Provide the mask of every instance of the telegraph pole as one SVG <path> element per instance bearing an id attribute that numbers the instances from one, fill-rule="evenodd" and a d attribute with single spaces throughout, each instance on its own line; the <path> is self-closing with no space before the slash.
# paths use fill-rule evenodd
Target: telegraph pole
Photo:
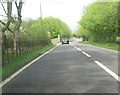
<path id="1" fill-rule="evenodd" d="M 2 42 L 3 44 L 2 39 L 2 29 L 1 28 L 2 28 L 0 24 L 0 81 L 1 83 L 2 81 L 2 66 L 3 62 L 2 64 L 3 60 L 2 62 L 3 57 L 2 50 Z M 2 88 L 0 86 L 0 95 L 2 94 Z"/>
<path id="2" fill-rule="evenodd" d="M 41 1 L 40 3 L 40 13 L 41 23 L 41 27 L 43 27 L 42 16 L 42 12 Z"/>
<path id="3" fill-rule="evenodd" d="M 43 39 L 43 25 L 42 16 L 42 12 L 41 1 L 40 3 L 40 12 L 41 24 L 41 34 L 42 38 L 41 36 L 42 42 L 42 46 L 44 46 Z"/>

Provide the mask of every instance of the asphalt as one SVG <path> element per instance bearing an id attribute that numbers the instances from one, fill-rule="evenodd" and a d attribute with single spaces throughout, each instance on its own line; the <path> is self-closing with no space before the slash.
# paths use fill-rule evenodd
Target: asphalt
<path id="1" fill-rule="evenodd" d="M 93 58 L 89 58 L 82 53 L 82 52 L 77 50 L 74 46 L 65 44 L 66 45 L 60 45 L 47 54 L 45 55 L 14 78 L 5 85 L 4 85 L 2 89 L 3 93 L 118 93 L 118 81 L 116 80 L 99 66 L 95 63 L 94 64 L 94 60 L 97 60 L 101 62 L 112 70 L 116 72 L 117 69 L 115 64 L 117 64 L 117 60 L 116 53 L 109 51 L 105 50 L 101 50 L 97 48 L 80 44 L 79 45 L 76 41 L 71 43 L 75 45 L 91 55 L 92 57 Z M 112 55 L 108 54 L 112 52 Z"/>
<path id="2" fill-rule="evenodd" d="M 101 62 L 103 64 L 117 74 L 118 74 L 118 52 L 113 51 L 104 49 L 103 48 L 95 47 L 90 45 L 78 43 L 77 41 L 73 43 L 75 44 L 74 45 L 87 53 L 87 54 L 91 55 L 91 56 L 93 60 Z"/>

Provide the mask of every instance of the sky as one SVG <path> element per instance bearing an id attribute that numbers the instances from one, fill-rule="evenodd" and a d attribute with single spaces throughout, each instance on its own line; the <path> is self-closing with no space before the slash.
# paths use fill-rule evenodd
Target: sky
<path id="1" fill-rule="evenodd" d="M 25 19 L 29 18 L 36 19 L 40 17 L 40 3 L 41 1 L 42 13 L 42 18 L 48 17 L 51 16 L 55 18 L 59 18 L 60 19 L 68 25 L 68 27 L 73 31 L 71 32 L 75 32 L 78 29 L 79 25 L 77 22 L 80 21 L 81 18 L 83 14 L 83 11 L 84 7 L 88 5 L 89 4 L 90 4 L 96 0 L 25 0 L 25 2 L 22 9 L 22 18 Z M 16 8 L 13 8 L 14 13 L 15 11 L 14 9 Z"/>
<path id="2" fill-rule="evenodd" d="M 40 17 L 40 3 L 41 1 L 42 13 L 42 18 L 48 17 L 51 16 L 55 18 L 59 18 L 68 25 L 68 27 L 73 31 L 71 32 L 75 32 L 78 29 L 79 25 L 77 22 L 80 21 L 81 18 L 83 14 L 83 8 L 89 4 L 90 4 L 96 0 L 26 0 L 26 1 L 23 7 L 22 14 L 24 19 L 27 18 L 31 18 L 36 19 Z"/>

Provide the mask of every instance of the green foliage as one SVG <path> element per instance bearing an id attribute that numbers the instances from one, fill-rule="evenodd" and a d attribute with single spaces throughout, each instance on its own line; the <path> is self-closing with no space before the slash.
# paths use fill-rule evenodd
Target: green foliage
<path id="1" fill-rule="evenodd" d="M 38 20 L 34 20 L 30 19 L 26 21 L 23 21 L 22 25 L 22 29 L 20 33 L 19 39 L 21 40 L 34 41 L 34 40 L 37 41 L 41 41 L 41 43 L 48 44 L 49 42 L 48 34 L 47 33 L 46 29 L 41 27 L 41 22 L 38 18 Z"/>
<path id="2" fill-rule="evenodd" d="M 94 45 L 94 46 L 106 48 L 118 51 L 118 46 L 119 48 L 118 44 L 114 43 L 110 43 L 100 42 L 96 42 L 84 41 L 80 42 L 82 41 L 78 42 L 80 43 L 87 44 Z"/>
<path id="3" fill-rule="evenodd" d="M 47 17 L 43 19 L 43 28 L 47 28 L 45 29 L 50 28 L 51 32 L 51 38 L 55 38 L 58 37 L 58 36 L 60 33 L 61 37 L 66 37 L 70 38 L 72 33 L 71 32 L 66 23 L 65 23 L 59 19 L 57 18 L 49 17 Z"/>
<path id="4" fill-rule="evenodd" d="M 79 38 L 82 37 L 84 41 L 85 39 L 87 41 L 89 37 L 90 33 L 86 28 L 85 30 L 82 26 L 75 32 L 75 36 L 76 34 Z"/>
<path id="5" fill-rule="evenodd" d="M 51 32 L 51 38 L 57 38 L 59 34 L 60 35 L 62 36 L 60 37 L 66 37 L 70 38 L 71 36 L 71 32 L 67 25 L 67 24 L 64 23 L 64 22 L 57 18 L 49 17 L 47 17 L 43 19 L 43 27 L 41 27 L 41 20 L 40 18 L 36 20 L 31 19 L 23 20 L 20 28 L 19 37 L 19 41 L 41 41 L 41 45 L 42 43 L 47 44 L 50 42 L 48 36 L 47 29 L 50 28 Z M 13 42 L 14 38 L 14 36 L 11 32 L 7 31 L 5 32 L 6 38 L 7 43 L 9 41 Z M 12 24 L 10 24 L 10 29 L 13 29 L 14 27 L 14 25 Z"/>
<path id="6" fill-rule="evenodd" d="M 94 3 L 86 7 L 85 10 L 84 15 L 82 17 L 81 21 L 79 21 L 79 23 L 82 27 L 90 32 L 88 37 L 89 37 L 88 39 L 92 41 L 103 42 L 115 42 L 118 35 L 118 2 L 94 2 Z"/>

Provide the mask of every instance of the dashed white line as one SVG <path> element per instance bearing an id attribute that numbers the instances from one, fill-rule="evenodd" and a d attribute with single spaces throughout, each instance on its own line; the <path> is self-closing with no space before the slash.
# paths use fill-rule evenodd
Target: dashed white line
<path id="1" fill-rule="evenodd" d="M 78 48 L 76 46 L 73 47 Z"/>
<path id="2" fill-rule="evenodd" d="M 108 68 L 98 61 L 93 61 L 97 64 L 104 70 L 108 73 L 118 81 L 120 81 L 120 77 L 115 73 L 109 69 Z"/>
<path id="3" fill-rule="evenodd" d="M 77 50 L 82 51 L 80 49 L 75 46 L 76 45 L 71 44 L 73 46 L 75 47 L 73 48 L 79 49 Z"/>
<path id="4" fill-rule="evenodd" d="M 32 61 L 20 69 L 10 76 L 5 80 L 0 83 L 0 88 L 3 86 L 17 75 L 20 73 L 32 64 L 39 59 L 45 55 L 50 52 L 58 46 L 60 44 L 56 44 L 58 45 L 56 46 L 50 50 L 46 52 Z"/>
<path id="5" fill-rule="evenodd" d="M 80 51 L 82 50 L 80 48 L 76 48 Z"/>
<path id="6" fill-rule="evenodd" d="M 76 47 L 76 46 L 72 44 L 70 45 L 75 46 L 73 47 L 80 51 L 82 51 L 82 53 L 86 55 L 86 56 L 90 58 L 91 56 L 85 52 L 81 50 L 81 49 Z"/>
<path id="7" fill-rule="evenodd" d="M 118 81 L 120 82 L 120 77 L 115 73 L 108 68 L 98 61 L 93 61 L 98 65 L 104 70 L 108 73 L 114 78 Z M 75 45 L 71 44 L 73 46 L 78 50 L 83 52 L 82 53 L 86 55 L 86 56 L 90 58 L 91 56 L 85 52 L 81 50 L 81 49 L 76 47 Z"/>
<path id="8" fill-rule="evenodd" d="M 74 46 L 75 48 L 76 46 L 74 44 L 70 43 L 70 45 Z"/>
<path id="9" fill-rule="evenodd" d="M 86 55 L 86 56 L 90 58 L 91 56 L 85 52 L 83 51 L 82 53 Z"/>
<path id="10" fill-rule="evenodd" d="M 70 45 L 74 46 L 71 42 Z"/>

